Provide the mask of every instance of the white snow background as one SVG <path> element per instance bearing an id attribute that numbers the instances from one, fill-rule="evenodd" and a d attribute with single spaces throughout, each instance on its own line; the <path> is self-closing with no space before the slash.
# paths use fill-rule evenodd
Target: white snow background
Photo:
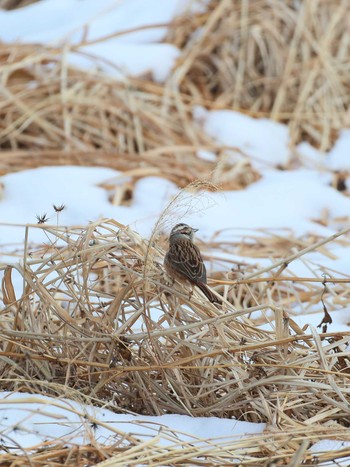
<path id="1" fill-rule="evenodd" d="M 194 108 L 193 117 L 217 143 L 237 149 L 247 156 L 262 174 L 263 178 L 240 191 L 207 194 L 210 208 L 184 219 L 199 229 L 199 235 L 204 241 L 222 229 L 222 236 L 241 235 L 249 229 L 288 229 L 298 236 L 312 232 L 326 237 L 337 231 L 314 222 L 326 212 L 329 218 L 350 218 L 350 198 L 331 187 L 332 170 L 350 170 L 350 130 L 344 129 L 330 154 L 320 154 L 306 143 L 299 144 L 296 155 L 290 150 L 288 127 L 265 119 L 259 120 L 228 110 L 208 112 L 201 108 Z M 57 44 L 69 40 L 69 61 L 80 67 L 89 68 L 95 65 L 97 56 L 103 70 L 121 79 L 124 73 L 135 76 L 150 72 L 156 81 L 165 81 L 181 52 L 172 45 L 158 42 L 164 38 L 167 24 L 178 14 L 189 8 L 201 8 L 201 3 L 182 0 L 84 0 L 45 0 L 17 11 L 0 11 L 0 40 Z M 10 247 L 23 241 L 24 228 L 12 224 L 36 223 L 35 215 L 50 212 L 53 204 L 66 204 L 66 209 L 60 214 L 59 223 L 65 225 L 85 224 L 100 217 L 112 217 L 145 235 L 149 235 L 162 210 L 178 191 L 175 185 L 161 178 L 150 177 L 139 180 L 131 207 L 111 205 L 105 189 L 98 185 L 111 180 L 117 185 L 124 176 L 111 168 L 63 167 L 47 167 L 1 176 L 3 191 L 0 203 L 0 244 Z M 92 437 L 102 444 L 113 442 L 114 429 L 136 433 L 145 439 L 164 433 L 157 442 L 171 444 L 169 432 L 173 429 L 187 432 L 181 439 L 193 443 L 213 443 L 214 438 L 224 439 L 261 433 L 266 425 L 211 418 L 193 418 L 177 415 L 154 417 L 121 415 L 91 406 L 42 396 L 2 393 L 0 397 L 0 431 L 4 444 L 29 448 L 45 440 L 59 438 L 78 444 L 86 442 Z M 349 277 L 350 250 L 333 246 L 334 259 L 323 258 L 323 264 L 337 271 L 344 277 Z M 333 313 L 332 331 L 350 331 L 350 309 L 341 309 Z M 299 325 L 316 325 L 322 320 L 322 312 L 295 317 Z M 335 442 L 325 441 L 313 446 L 314 453 L 337 448 Z M 301 168 L 293 170 L 278 170 L 293 157 L 299 157 Z M 159 26 L 118 36 L 112 34 L 152 24 Z M 99 428 L 94 432 L 86 421 L 86 414 L 98 422 Z M 322 261 L 320 253 L 313 253 L 306 257 L 317 265 Z M 216 159 L 214 154 L 199 152 L 198 157 Z M 301 272 L 304 264 L 296 262 L 293 266 Z M 39 233 L 32 231 L 33 241 L 40 239 Z M 261 266 L 271 264 L 267 258 L 260 261 Z M 99 42 L 101 38 L 110 35 L 110 40 Z M 169 430 L 160 430 L 161 424 Z M 348 465 L 349 459 L 340 465 Z"/>

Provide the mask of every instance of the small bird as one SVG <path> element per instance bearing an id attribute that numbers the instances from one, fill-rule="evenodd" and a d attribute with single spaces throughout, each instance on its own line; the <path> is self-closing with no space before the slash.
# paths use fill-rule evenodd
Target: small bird
<path id="1" fill-rule="evenodd" d="M 220 303 L 220 301 L 209 288 L 206 284 L 207 280 L 206 275 L 206 270 L 199 248 L 193 243 L 194 233 L 199 230 L 191 227 L 183 223 L 179 223 L 171 231 L 169 239 L 169 248 L 164 260 L 164 265 L 167 272 L 172 279 L 177 279 L 181 282 L 187 282 L 198 287 L 203 292 L 210 302 L 215 303 Z"/>

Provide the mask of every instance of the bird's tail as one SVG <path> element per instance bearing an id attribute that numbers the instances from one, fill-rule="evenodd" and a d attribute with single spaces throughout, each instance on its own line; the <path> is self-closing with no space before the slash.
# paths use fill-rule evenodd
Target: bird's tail
<path id="1" fill-rule="evenodd" d="M 196 284 L 208 299 L 210 302 L 215 303 L 222 303 L 222 302 L 209 288 L 206 284 L 202 283 L 196 283 Z"/>

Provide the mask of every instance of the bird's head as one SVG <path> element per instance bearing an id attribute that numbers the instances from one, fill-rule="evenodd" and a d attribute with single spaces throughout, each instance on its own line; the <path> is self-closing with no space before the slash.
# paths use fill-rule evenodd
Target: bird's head
<path id="1" fill-rule="evenodd" d="M 171 231 L 170 236 L 170 238 L 175 238 L 178 236 L 184 236 L 188 238 L 192 241 L 194 237 L 194 233 L 198 231 L 198 229 L 193 228 L 188 225 L 183 223 L 178 223 L 180 224 L 175 225 Z"/>

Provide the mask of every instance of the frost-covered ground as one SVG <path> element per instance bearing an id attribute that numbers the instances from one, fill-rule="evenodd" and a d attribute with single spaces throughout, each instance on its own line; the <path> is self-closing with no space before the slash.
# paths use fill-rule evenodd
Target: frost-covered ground
<path id="1" fill-rule="evenodd" d="M 268 120 L 257 120 L 233 111 L 207 111 L 196 107 L 193 113 L 196 120 L 217 143 L 231 147 L 233 161 L 236 149 L 247 156 L 263 177 L 242 191 L 212 193 L 206 194 L 203 207 L 184 220 L 200 229 L 198 234 L 204 241 L 222 229 L 221 238 L 231 238 L 254 228 L 275 229 L 289 229 L 297 236 L 312 232 L 326 237 L 336 232 L 330 227 L 325 227 L 316 222 L 326 211 L 329 220 L 348 217 L 350 213 L 350 198 L 331 187 L 332 170 L 350 170 L 350 130 L 344 130 L 329 155 L 319 154 L 306 143 L 300 144 L 296 153 L 290 150 L 288 127 Z M 161 43 L 166 31 L 166 25 L 175 15 L 184 11 L 190 4 L 185 0 L 147 0 L 99 0 L 45 0 L 20 10 L 0 13 L 0 39 L 4 41 L 43 42 L 54 45 L 70 39 L 69 60 L 78 66 L 89 68 L 97 64 L 106 71 L 120 77 L 122 73 L 139 76 L 150 71 L 156 81 L 165 81 L 181 51 L 172 45 Z M 100 217 L 111 217 L 130 226 L 145 236 L 149 235 L 161 212 L 178 191 L 175 185 L 161 178 L 147 177 L 137 183 L 131 206 L 114 206 L 110 203 L 107 191 L 100 185 L 104 182 L 117 185 L 126 179 L 122 174 L 108 168 L 66 167 L 48 167 L 1 176 L 3 192 L 0 204 L 0 244 L 9 246 L 22 243 L 24 236 L 24 228 L 13 224 L 36 223 L 36 215 L 49 214 L 51 224 L 57 222 L 51 205 L 65 204 L 66 208 L 59 216 L 59 223 L 66 225 L 85 224 Z M 145 438 L 158 434 L 160 425 L 186 432 L 183 439 L 194 443 L 221 437 L 234 437 L 261 433 L 266 425 L 229 420 L 190 418 L 185 416 L 141 417 L 115 414 L 109 411 L 67 401 L 27 395 L 3 393 L 0 400 L 0 430 L 5 444 L 17 443 L 24 447 L 31 447 L 44 440 L 64 437 L 68 442 L 81 443 L 93 438 L 101 442 L 111 442 L 115 429 L 137 433 Z M 323 264 L 349 277 L 350 252 L 344 248 L 331 246 L 334 259 L 322 258 Z M 332 331 L 350 331 L 350 309 L 343 309 L 333 314 Z M 300 326 L 320 324 L 323 314 L 317 313 L 299 316 L 295 319 Z M 99 42 L 101 38 L 118 32 L 154 24 L 158 26 L 112 38 L 107 41 Z M 298 157 L 300 168 L 292 170 L 279 170 L 293 158 Z M 322 442 L 312 450 L 335 449 L 335 445 Z M 91 424 L 86 422 L 86 413 L 100 425 L 97 430 L 91 430 Z M 321 262 L 320 253 L 313 253 L 307 258 L 316 265 Z M 32 231 L 31 241 L 40 241 L 40 232 Z M 304 273 L 303 263 L 295 263 L 296 273 Z M 215 154 L 199 153 L 198 156 L 215 160 Z M 270 258 L 255 262 L 263 266 L 271 263 Z M 200 2 L 192 2 L 191 8 L 200 8 Z M 161 436 L 159 442 L 166 442 L 166 437 Z M 17 402 L 13 407 L 8 402 L 13 400 Z"/>

